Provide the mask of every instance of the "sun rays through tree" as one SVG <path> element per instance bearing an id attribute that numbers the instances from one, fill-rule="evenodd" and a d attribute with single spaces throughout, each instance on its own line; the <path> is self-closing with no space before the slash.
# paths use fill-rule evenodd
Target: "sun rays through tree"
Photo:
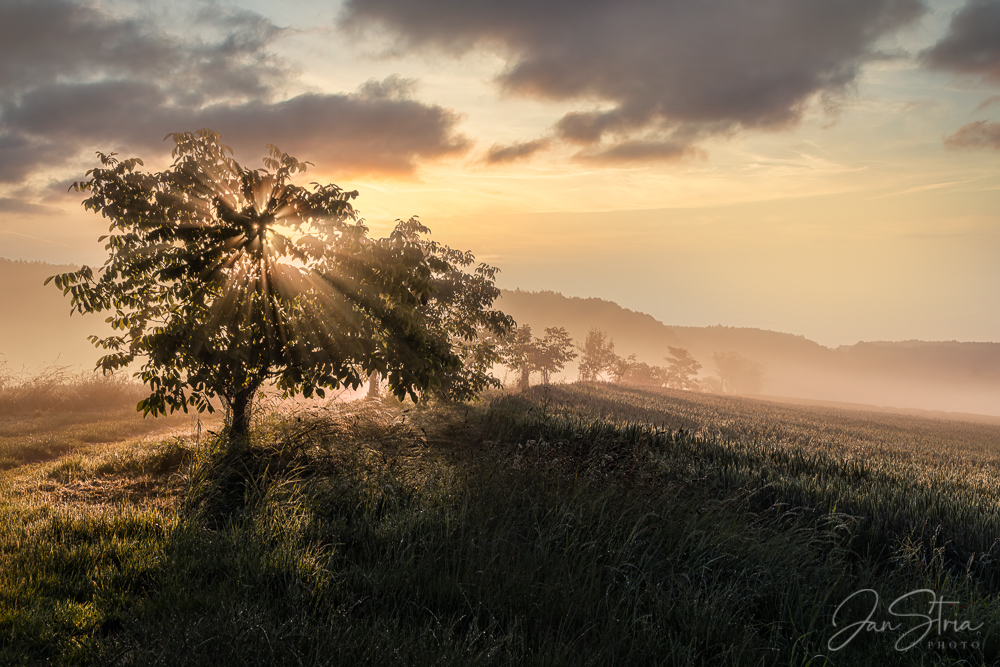
<path id="1" fill-rule="evenodd" d="M 351 203 L 357 195 L 330 184 L 301 187 L 291 181 L 308 166 L 269 144 L 263 170 L 242 168 L 216 132 L 204 130 L 167 135 L 175 142 L 172 166 L 163 172 L 144 172 L 142 160 L 99 153 L 101 165 L 72 187 L 89 195 L 83 205 L 110 220 L 109 235 L 101 237 L 110 256 L 97 271 L 88 267 L 49 278 L 71 298 L 73 312 L 107 312 L 116 334 L 90 340 L 107 352 L 97 365 L 108 372 L 143 362 L 137 374 L 152 392 L 138 407 L 154 415 L 178 409 L 212 410 L 210 399 L 220 396 L 230 413 L 230 434 L 246 436 L 254 397 L 266 382 L 288 393 L 324 397 L 324 388 L 358 387 L 372 373 L 385 377 L 392 392 L 399 397 L 448 392 L 463 366 L 462 350 L 475 344 L 484 327 L 500 332 L 511 324 L 493 308 L 495 268 L 483 266 L 468 274 L 473 257 L 424 240 L 428 229 L 413 219 L 400 223 L 387 238 L 372 238 Z M 438 292 L 444 275 L 454 284 L 474 286 L 463 303 L 472 310 L 471 326 L 443 326 Z M 485 387 L 485 380 L 477 374 L 473 387 Z"/>

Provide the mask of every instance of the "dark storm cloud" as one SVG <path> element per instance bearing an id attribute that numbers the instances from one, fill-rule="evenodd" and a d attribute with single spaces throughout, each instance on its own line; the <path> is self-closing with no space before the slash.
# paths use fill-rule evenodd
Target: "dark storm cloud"
<path id="1" fill-rule="evenodd" d="M 602 144 L 592 154 L 661 160 L 685 149 L 675 145 L 681 136 L 691 143 L 700 137 L 748 128 L 777 129 L 797 123 L 809 102 L 819 96 L 830 107 L 854 83 L 863 64 L 879 56 L 874 49 L 879 38 L 916 19 L 925 8 L 919 0 L 746 0 L 573 0 L 482 2 L 463 0 L 347 0 L 341 22 L 346 29 L 359 31 L 370 25 L 381 25 L 399 37 L 402 50 L 429 47 L 460 53 L 480 44 L 496 46 L 509 56 L 509 67 L 498 76 L 498 83 L 507 92 L 554 100 L 601 104 L 601 110 L 569 113 L 553 128 L 560 139 L 584 145 Z"/>
<path id="2" fill-rule="evenodd" d="M 165 62 L 163 45 L 154 40 L 144 45 L 145 35 L 137 24 L 126 21 L 114 23 L 95 10 L 59 0 L 8 1 L 0 3 L 0 89 L 5 97 L 42 81 L 52 81 L 60 77 L 72 77 L 90 73 L 95 70 L 108 75 L 118 75 L 129 73 L 155 75 L 159 69 L 157 62 Z"/>
<path id="3" fill-rule="evenodd" d="M 977 121 L 965 125 L 954 134 L 944 139 L 945 147 L 956 149 L 978 149 L 991 148 L 1000 151 L 1000 122 Z"/>
<path id="4" fill-rule="evenodd" d="M 544 149 L 551 145 L 551 140 L 546 138 L 541 138 L 535 140 L 515 143 L 505 146 L 498 144 L 494 144 L 489 150 L 483 160 L 485 162 L 489 164 L 500 164 L 512 162 L 527 158 Z"/>
<path id="5" fill-rule="evenodd" d="M 269 94 L 271 86 L 285 71 L 280 62 L 266 51 L 267 47 L 282 31 L 264 19 L 244 12 L 223 15 L 216 11 L 202 10 L 197 17 L 205 25 L 225 22 L 226 32 L 221 38 L 210 42 L 195 40 L 183 41 L 156 29 L 154 22 L 115 18 L 95 8 L 65 0 L 14 1 L 0 4 L 0 98 L 9 98 L 40 84 L 71 80 L 132 79 L 155 82 L 194 103 L 223 96 L 257 97 Z"/>
<path id="6" fill-rule="evenodd" d="M 926 64 L 934 68 L 946 70 L 962 74 L 979 75 L 1000 84 L 1000 0 L 969 0 L 962 8 L 953 15 L 948 32 L 939 42 L 924 54 Z"/>
<path id="7" fill-rule="evenodd" d="M 41 171 L 59 167 L 95 150 L 133 154 L 166 153 L 165 133 L 209 127 L 223 133 L 223 141 L 250 152 L 237 157 L 257 161 L 267 143 L 275 143 L 301 159 L 310 160 L 325 168 L 334 166 L 347 176 L 365 173 L 413 174 L 420 161 L 465 151 L 469 142 L 454 131 L 460 117 L 450 110 L 413 100 L 413 82 L 394 77 L 366 83 L 357 93 L 312 94 L 283 99 L 280 89 L 295 73 L 268 50 L 284 31 L 254 13 L 207 5 L 178 23 L 186 28 L 183 39 L 162 29 L 164 17 L 122 18 L 67 0 L 0 1 L 0 183 L 16 184 Z"/>

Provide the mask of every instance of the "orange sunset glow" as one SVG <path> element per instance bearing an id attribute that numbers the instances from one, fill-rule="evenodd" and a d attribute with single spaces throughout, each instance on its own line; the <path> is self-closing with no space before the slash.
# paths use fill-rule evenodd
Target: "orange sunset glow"
<path id="1" fill-rule="evenodd" d="M 54 1 L 4 4 L 0 113 L 0 257 L 72 265 L 101 262 L 104 220 L 83 210 L 68 186 L 94 165 L 94 151 L 141 157 L 153 170 L 169 165 L 168 132 L 212 128 L 234 147 L 241 164 L 256 165 L 269 142 L 312 166 L 298 181 L 319 180 L 360 192 L 355 205 L 373 232 L 386 233 L 396 219 L 418 216 L 440 242 L 467 249 L 500 269 L 499 287 L 608 300 L 672 326 L 749 327 L 793 334 L 832 348 L 864 341 L 999 341 L 1000 250 L 1000 55 L 995 38 L 1000 15 L 995 3 L 976 0 L 743 3 L 616 2 L 475 4 L 438 0 L 417 4 L 391 0 L 349 0 L 339 3 L 189 2 L 158 9 L 143 3 Z M 21 368 L 59 361 L 89 365 L 86 343 L 26 333 L 52 316 L 41 305 L 6 295 L 19 320 L 3 323 L 7 363 Z"/>

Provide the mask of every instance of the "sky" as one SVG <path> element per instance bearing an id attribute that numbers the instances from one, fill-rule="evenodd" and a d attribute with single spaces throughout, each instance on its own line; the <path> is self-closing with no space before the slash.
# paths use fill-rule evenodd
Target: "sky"
<path id="1" fill-rule="evenodd" d="M 168 133 L 208 127 L 221 133 L 243 165 L 259 165 L 269 143 L 313 165 L 304 180 L 330 182 L 360 193 L 355 203 L 375 235 L 387 232 L 395 219 L 419 216 L 437 240 L 499 267 L 499 286 L 608 299 L 671 324 L 748 326 L 800 334 L 829 346 L 872 340 L 1000 341 L 1000 0 L 507 0 L 185 1 L 162 3 L 143 0 L 0 0 L 0 257 L 100 265 L 106 223 L 80 206 L 81 196 L 67 188 L 97 164 L 95 151 L 140 157 L 151 170 L 170 165 Z"/>

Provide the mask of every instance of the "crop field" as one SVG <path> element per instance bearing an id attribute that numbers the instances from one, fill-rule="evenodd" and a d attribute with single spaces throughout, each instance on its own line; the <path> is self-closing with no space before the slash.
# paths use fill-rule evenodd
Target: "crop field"
<path id="1" fill-rule="evenodd" d="M 927 554 L 971 571 L 999 586 L 1000 573 L 993 564 L 1000 555 L 1000 425 L 937 419 L 877 412 L 784 404 L 763 400 L 662 390 L 648 391 L 600 385 L 536 387 L 535 400 L 541 402 L 543 418 L 533 428 L 553 432 L 547 439 L 559 439 L 560 428 L 572 433 L 601 428 L 628 434 L 636 441 L 683 437 L 664 451 L 649 452 L 648 461 L 661 479 L 670 474 L 694 475 L 705 483 L 725 489 L 753 488 L 759 508 L 784 504 L 820 514 L 839 514 L 852 518 L 856 547 L 883 553 L 902 544 L 920 544 Z M 680 465 L 687 466 L 687 472 L 676 473 Z"/>
<path id="2" fill-rule="evenodd" d="M 902 510 L 904 502 L 914 506 L 912 520 L 930 518 L 935 524 L 960 526 L 964 541 L 978 534 L 983 549 L 1000 537 L 1000 524 L 992 523 L 1000 508 L 1000 425 L 848 409 L 783 404 L 764 400 L 663 390 L 659 391 L 633 390 L 606 385 L 596 386 L 540 387 L 535 392 L 551 422 L 605 424 L 618 428 L 646 430 L 651 434 L 683 431 L 689 434 L 703 457 L 719 456 L 720 466 L 712 465 L 713 475 L 735 474 L 742 483 L 752 483 L 810 498 L 825 511 L 836 509 L 882 514 Z M 979 520 L 991 522 L 987 528 L 959 515 L 971 511 Z M 958 516 L 940 515 L 950 504 Z M 738 461 L 750 464 L 742 473 Z"/>
<path id="3" fill-rule="evenodd" d="M 32 437 L 74 441 L 73 447 L 18 459 L 16 434 L 0 476 L 0 664 L 554 665 L 927 665 L 994 664 L 1000 655 L 999 509 L 996 487 L 1000 426 L 678 392 L 577 384 L 545 386 L 468 405 L 404 406 L 360 401 L 260 414 L 250 442 L 235 448 L 205 431 L 196 442 L 190 429 L 151 439 L 126 430 L 114 443 L 97 437 L 101 427 L 69 412 L 33 422 Z M 73 429 L 97 429 L 92 442 Z"/>
<path id="4" fill-rule="evenodd" d="M 932 476 L 941 476 L 963 483 L 982 483 L 983 488 L 997 488 L 1000 474 L 1000 424 L 924 417 L 871 410 L 791 404 L 765 400 L 668 390 L 653 391 L 633 390 L 607 385 L 588 388 L 576 385 L 570 392 L 557 385 L 541 389 L 543 400 L 554 402 L 564 411 L 587 419 L 609 419 L 618 423 L 635 422 L 665 429 L 684 429 L 702 438 L 747 443 L 765 443 L 774 447 L 800 447 L 806 450 L 818 450 L 841 458 L 860 457 L 894 469 L 921 470 Z"/>
<path id="5" fill-rule="evenodd" d="M 145 418 L 136 411 L 136 405 L 148 392 L 124 376 L 104 375 L 97 373 L 69 373 L 58 367 L 51 367 L 33 375 L 25 377 L 14 375 L 0 365 L 0 470 L 30 463 L 53 459 L 71 452 L 89 451 L 97 444 L 119 442 L 147 435 L 191 433 L 197 438 L 197 430 L 215 427 L 220 423 L 220 414 L 187 414 L 180 412 L 161 419 Z"/>

